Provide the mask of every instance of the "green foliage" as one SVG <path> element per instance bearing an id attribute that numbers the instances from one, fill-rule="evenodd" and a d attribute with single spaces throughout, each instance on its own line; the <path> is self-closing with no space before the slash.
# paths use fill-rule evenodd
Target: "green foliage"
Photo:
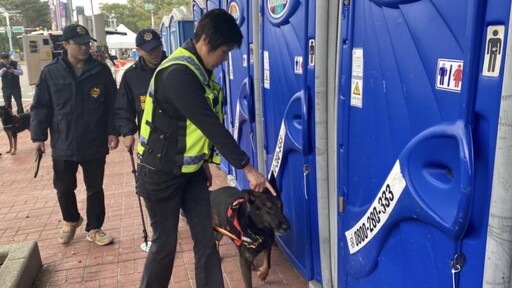
<path id="1" fill-rule="evenodd" d="M 50 15 L 48 1 L 42 2 L 39 0 L 0 0 L 0 7 L 4 8 L 8 11 L 19 11 L 19 12 L 9 14 L 9 21 L 11 26 L 24 26 L 25 28 L 46 27 L 50 27 Z M 7 33 L 0 33 L 0 51 L 9 51 L 9 46 Z M 13 44 L 13 48 L 16 52 L 21 50 L 21 40 L 16 37 L 21 34 L 13 33 L 11 39 Z M 4 27 L 7 26 L 6 17 L 2 14 L 0 18 L 0 26 Z"/>
<path id="2" fill-rule="evenodd" d="M 173 8 L 176 8 L 181 6 L 185 6 L 191 9 L 191 0 L 128 0 L 126 5 L 122 4 L 104 4 L 100 6 L 100 10 L 112 14 L 112 11 L 116 16 L 116 25 L 123 24 L 133 31 L 136 32 L 141 29 L 146 28 L 150 28 L 152 23 L 151 16 L 151 11 L 145 9 L 151 6 L 147 4 L 151 4 L 153 8 L 153 18 L 155 29 L 158 30 L 160 23 L 164 17 L 170 14 Z"/>
<path id="3" fill-rule="evenodd" d="M 191 0 L 128 0 L 126 4 L 101 4 L 100 10 L 106 12 L 105 17 L 105 25 L 108 26 L 109 13 L 115 20 L 116 25 L 123 24 L 136 33 L 140 29 L 151 27 L 151 11 L 144 9 L 153 6 L 153 18 L 155 29 L 158 30 L 163 17 L 169 15 L 173 8 L 185 6 L 191 9 Z M 48 1 L 34 0 L 0 0 L 0 7 L 4 8 L 8 11 L 20 11 L 18 12 L 9 14 L 10 26 L 23 26 L 26 28 L 34 28 L 38 27 L 51 28 L 50 11 Z M 9 43 L 7 33 L 0 33 L 0 52 L 5 52 L 9 50 Z M 21 41 L 18 37 L 20 33 L 13 33 L 11 38 L 14 51 L 20 51 L 22 46 Z M 0 26 L 3 27 L 7 26 L 5 15 L 0 14 Z"/>

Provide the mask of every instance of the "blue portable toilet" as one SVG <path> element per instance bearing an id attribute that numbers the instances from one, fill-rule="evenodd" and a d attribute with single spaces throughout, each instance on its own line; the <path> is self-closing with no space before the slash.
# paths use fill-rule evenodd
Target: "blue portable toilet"
<path id="1" fill-rule="evenodd" d="M 171 54 L 173 52 L 185 42 L 193 37 L 194 31 L 194 23 L 192 11 L 190 11 L 186 6 L 181 6 L 178 8 L 174 8 L 169 16 L 169 24 L 168 29 L 169 31 L 170 49 L 167 54 Z"/>
<path id="2" fill-rule="evenodd" d="M 159 31 L 161 38 L 163 49 L 169 55 L 171 50 L 170 49 L 170 42 L 169 27 L 169 23 L 170 17 L 168 16 L 164 16 L 160 24 Z"/>
<path id="3" fill-rule="evenodd" d="M 498 137 L 497 131 L 511 132 L 510 112 L 500 115 L 500 105 L 505 105 L 511 94 L 510 82 L 512 61 L 505 65 L 505 55 L 512 50 L 507 44 L 510 33 L 510 0 L 502 1 L 465 0 L 433 1 L 372 0 L 344 2 L 340 14 L 342 21 L 340 48 L 337 146 L 339 207 L 337 240 L 338 244 L 338 287 L 488 287 L 508 287 L 510 282 L 511 238 L 509 230 L 511 215 L 495 217 L 496 226 L 488 224 L 496 214 L 490 199 L 504 195 L 510 212 L 510 160 L 506 169 L 496 170 L 494 154 L 505 153 L 507 159 L 512 159 L 509 136 Z M 509 183 L 505 193 L 492 183 Z M 497 240 L 504 243 L 491 252 L 489 246 Z M 502 137 L 508 139 L 508 145 L 497 149 Z M 493 263 L 488 263 L 490 258 L 499 259 Z"/>
<path id="4" fill-rule="evenodd" d="M 207 7 L 207 11 L 214 9 L 223 8 L 223 9 L 226 8 L 225 2 L 227 1 L 225 0 L 207 0 L 207 4 L 206 2 Z"/>
<path id="5" fill-rule="evenodd" d="M 206 0 L 193 0 L 192 3 L 193 17 L 194 23 L 197 23 L 201 17 L 206 11 Z"/>
<path id="6" fill-rule="evenodd" d="M 243 40 L 240 48 L 231 51 L 227 65 L 227 87 L 229 98 L 228 100 L 229 108 L 230 129 L 235 139 L 250 158 L 253 166 L 257 168 L 256 132 L 253 81 L 254 72 L 253 68 L 254 60 L 252 56 L 250 48 L 252 45 L 252 19 L 250 1 L 246 0 L 232 0 L 228 2 L 227 9 L 231 15 L 235 18 L 243 34 Z M 242 170 L 233 169 L 232 172 L 239 188 L 249 189 L 248 181 Z"/>
<path id="7" fill-rule="evenodd" d="M 193 16 L 194 22 L 196 25 L 202 15 L 209 10 L 217 8 L 224 8 L 225 6 L 224 1 L 218 0 L 214 1 L 198 0 L 193 0 Z M 216 77 L 216 81 L 221 87 L 223 91 L 225 99 L 229 102 L 229 92 L 226 87 L 226 83 L 225 74 L 226 69 L 223 64 L 215 69 L 214 72 Z M 225 124 L 226 128 L 232 132 L 231 118 L 230 109 L 227 108 L 230 106 L 226 101 L 226 105 L 224 106 Z M 221 170 L 229 175 L 233 169 L 228 162 L 223 158 L 220 165 Z"/>
<path id="8" fill-rule="evenodd" d="M 229 108 L 231 105 L 229 101 L 231 100 L 230 91 L 228 87 L 226 71 L 227 71 L 226 63 L 217 67 L 214 71 L 216 77 L 216 81 L 221 87 L 223 91 L 225 99 L 224 113 L 225 117 L 225 127 L 233 133 L 233 125 L 232 127 L 233 120 L 233 116 Z M 226 0 L 206 0 L 206 11 L 219 8 L 224 9 L 226 6 Z M 229 162 L 223 158 L 221 162 L 220 167 L 227 175 L 231 174 L 236 173 L 234 168 L 230 166 Z M 234 183 L 230 183 L 231 185 Z"/>
<path id="9" fill-rule="evenodd" d="M 279 1 L 265 0 L 262 7 L 262 38 L 261 42 L 262 58 L 262 88 L 264 144 L 267 173 L 273 172 L 276 176 L 280 190 L 285 214 L 291 222 L 291 229 L 285 234 L 277 237 L 277 241 L 283 252 L 306 280 L 317 280 L 321 283 L 321 271 L 319 255 L 316 183 L 316 170 L 314 141 L 315 137 L 314 118 L 314 82 L 315 64 L 314 60 L 315 32 L 315 0 L 299 0 Z"/>

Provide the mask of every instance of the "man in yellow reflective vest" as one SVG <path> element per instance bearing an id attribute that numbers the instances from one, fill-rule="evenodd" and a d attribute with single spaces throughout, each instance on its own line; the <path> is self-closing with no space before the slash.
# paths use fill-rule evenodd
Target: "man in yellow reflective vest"
<path id="1" fill-rule="evenodd" d="M 216 149 L 237 169 L 243 169 L 253 190 L 260 191 L 270 186 L 263 175 L 252 166 L 249 158 L 222 123 L 222 93 L 218 84 L 214 82 L 213 69 L 226 60 L 230 51 L 241 45 L 242 34 L 234 18 L 223 9 L 215 9 L 204 14 L 197 25 L 193 39 L 188 41 L 160 64 L 151 80 L 142 121 L 138 151 L 139 160 L 137 186 L 137 193 L 144 198 L 151 221 L 153 232 L 152 244 L 146 260 L 141 281 L 141 287 L 167 287 L 171 277 L 177 242 L 177 234 L 180 208 L 183 210 L 189 224 L 194 245 L 196 287 L 224 287 L 219 255 L 217 251 L 211 224 L 209 190 L 212 180 L 208 162 L 218 163 L 219 159 Z"/>

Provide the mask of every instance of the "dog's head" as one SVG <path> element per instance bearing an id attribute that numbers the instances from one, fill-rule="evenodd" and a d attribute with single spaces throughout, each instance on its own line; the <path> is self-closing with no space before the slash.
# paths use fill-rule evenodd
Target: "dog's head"
<path id="1" fill-rule="evenodd" d="M 10 114 L 10 110 L 5 106 L 0 106 L 0 118 L 2 118 L 6 115 Z"/>
<path id="2" fill-rule="evenodd" d="M 282 234 L 289 230 L 290 224 L 283 212 L 283 205 L 279 195 L 280 194 L 277 188 L 276 179 L 272 173 L 269 182 L 278 195 L 274 195 L 266 188 L 261 192 L 256 192 L 252 190 L 244 190 L 245 194 L 245 201 L 249 214 L 253 221 L 253 223 L 261 229 L 270 229 L 278 234 Z"/>

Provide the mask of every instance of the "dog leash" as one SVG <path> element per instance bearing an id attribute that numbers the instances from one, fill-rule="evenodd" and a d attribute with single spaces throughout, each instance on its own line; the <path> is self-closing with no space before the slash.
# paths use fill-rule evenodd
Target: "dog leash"
<path id="1" fill-rule="evenodd" d="M 42 151 L 38 149 L 36 152 L 35 165 L 34 179 L 35 178 L 36 178 L 38 174 L 42 157 L 43 157 L 43 155 Z"/>

